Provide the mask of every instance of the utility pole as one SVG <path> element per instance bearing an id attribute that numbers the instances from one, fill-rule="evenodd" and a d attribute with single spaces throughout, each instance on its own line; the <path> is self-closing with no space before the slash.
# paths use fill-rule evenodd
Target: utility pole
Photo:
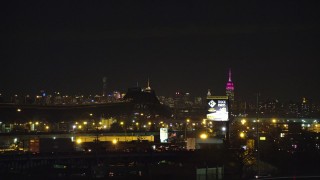
<path id="1" fill-rule="evenodd" d="M 184 137 L 186 143 L 187 141 L 187 122 L 185 122 L 185 134 Z"/>
<path id="2" fill-rule="evenodd" d="M 260 160 L 259 143 L 260 139 L 259 134 L 259 98 L 260 94 L 258 91 L 257 95 L 256 99 L 257 98 L 256 116 L 257 120 L 256 118 L 257 127 L 256 131 L 257 135 L 257 166 L 258 174 L 257 174 L 259 177 L 260 173 Z"/>

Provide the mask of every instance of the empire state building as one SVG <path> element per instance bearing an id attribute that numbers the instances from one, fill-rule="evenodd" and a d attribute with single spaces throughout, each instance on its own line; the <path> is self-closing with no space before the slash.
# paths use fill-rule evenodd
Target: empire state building
<path id="1" fill-rule="evenodd" d="M 226 85 L 226 96 L 228 96 L 229 100 L 229 101 L 231 104 L 234 100 L 234 85 L 231 79 L 231 69 L 229 69 L 229 77 L 228 81 Z"/>

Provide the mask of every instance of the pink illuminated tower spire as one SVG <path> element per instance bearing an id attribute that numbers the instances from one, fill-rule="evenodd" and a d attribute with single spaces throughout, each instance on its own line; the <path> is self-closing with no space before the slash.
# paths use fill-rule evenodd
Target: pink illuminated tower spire
<path id="1" fill-rule="evenodd" d="M 229 77 L 228 81 L 226 85 L 226 94 L 229 98 L 229 101 L 232 102 L 234 101 L 234 85 L 231 79 L 231 69 L 229 69 Z"/>

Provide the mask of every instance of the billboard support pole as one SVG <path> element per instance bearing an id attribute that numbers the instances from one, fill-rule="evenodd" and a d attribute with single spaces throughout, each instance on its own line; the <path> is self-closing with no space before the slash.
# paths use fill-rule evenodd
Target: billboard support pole
<path id="1" fill-rule="evenodd" d="M 230 107 L 229 98 L 228 99 L 228 105 L 227 103 L 229 113 L 228 114 L 228 121 L 226 121 L 226 144 L 228 148 L 230 144 L 230 115 L 231 111 Z"/>
<path id="2" fill-rule="evenodd" d="M 227 147 L 229 147 L 230 139 L 230 135 L 229 126 L 230 124 L 228 120 L 226 123 L 226 143 Z"/>

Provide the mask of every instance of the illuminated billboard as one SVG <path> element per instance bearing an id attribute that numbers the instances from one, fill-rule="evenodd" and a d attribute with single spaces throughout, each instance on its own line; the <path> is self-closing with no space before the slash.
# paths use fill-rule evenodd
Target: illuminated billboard
<path id="1" fill-rule="evenodd" d="M 168 141 L 168 128 L 160 128 L 160 142 L 163 143 L 167 143 Z"/>
<path id="2" fill-rule="evenodd" d="M 228 107 L 228 96 L 208 96 L 207 99 L 207 118 L 208 120 L 217 121 L 227 121 L 229 120 Z"/>

